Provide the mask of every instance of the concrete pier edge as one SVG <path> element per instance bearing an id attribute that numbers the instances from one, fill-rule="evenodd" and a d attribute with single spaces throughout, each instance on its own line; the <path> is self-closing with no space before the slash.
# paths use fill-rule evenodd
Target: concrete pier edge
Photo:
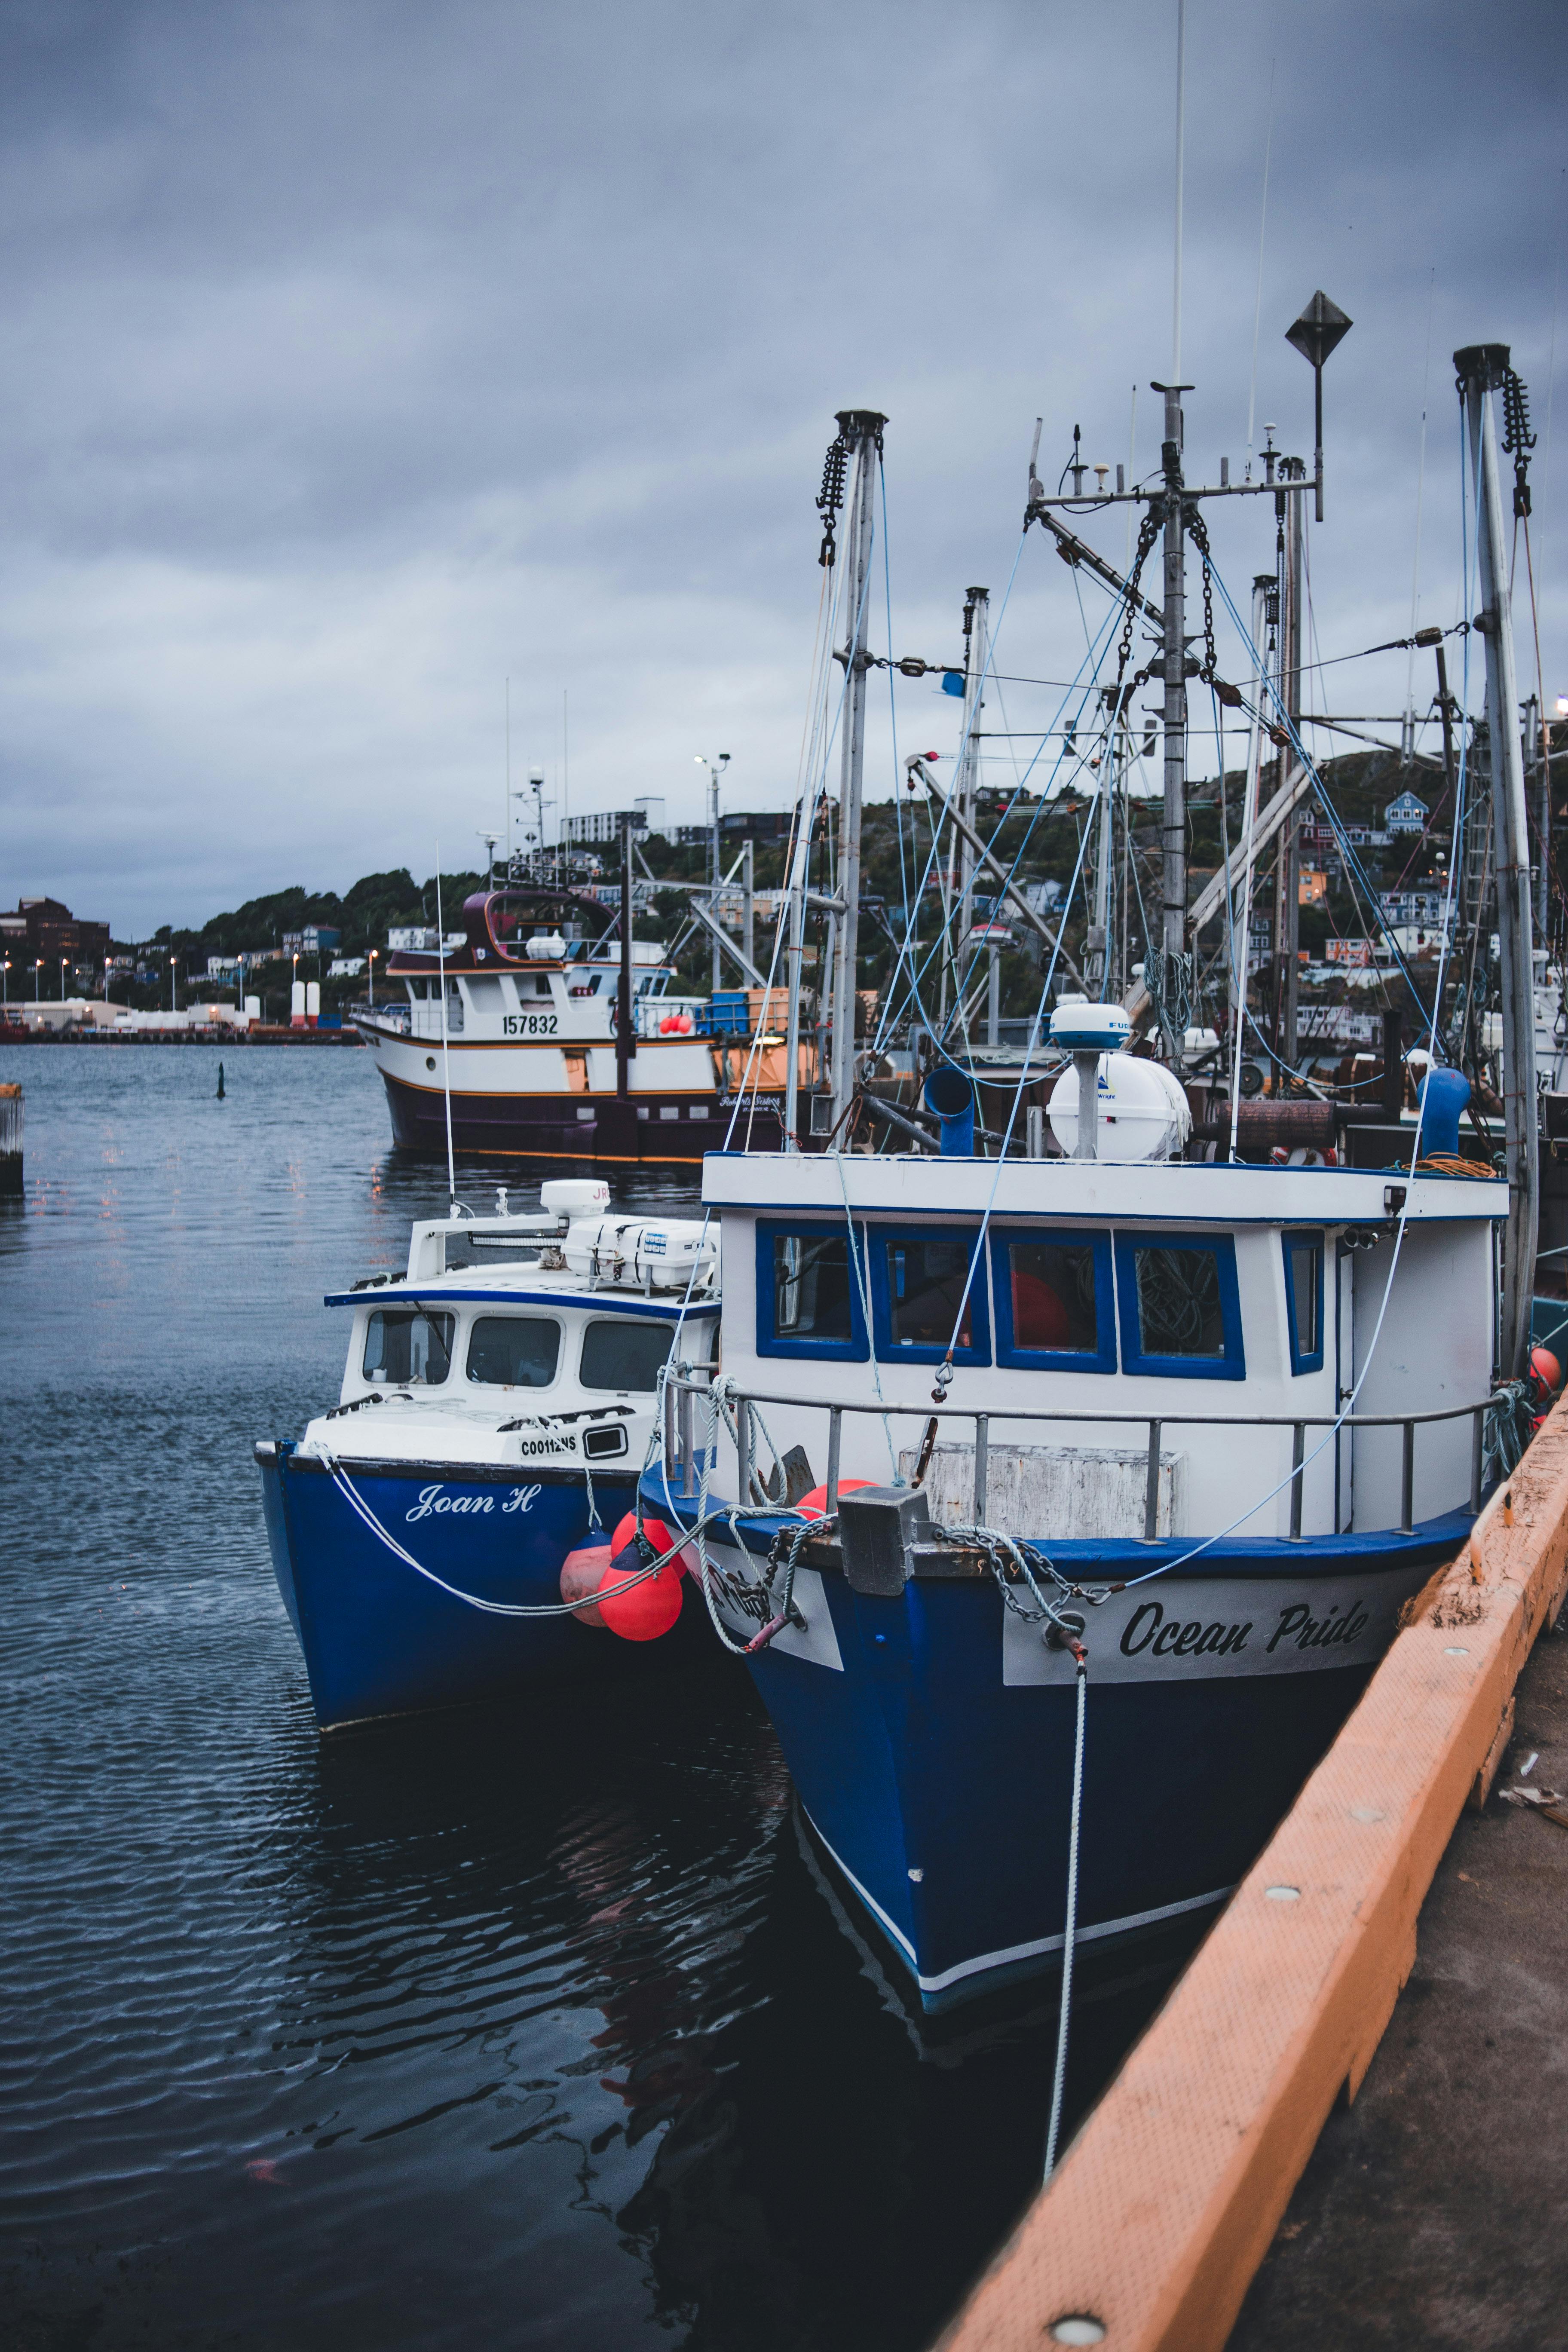
<path id="1" fill-rule="evenodd" d="M 1554 1622 L 1568 1587 L 1568 1399 L 1554 1408 L 1512 1478 L 1492 1496 L 1463 1549 L 1405 1610 L 1405 1624 L 1342 1732 L 1043 2190 L 939 2340 L 935 2352 L 1037 2352 L 1054 2342 L 1101 2342 L 1112 2352 L 1219 2352 L 1336 2099 L 1354 2099 L 1413 1964 L 1417 1914 L 1466 1801 L 1482 1801 L 1504 1753 L 1516 1680 L 1542 1628 Z"/>

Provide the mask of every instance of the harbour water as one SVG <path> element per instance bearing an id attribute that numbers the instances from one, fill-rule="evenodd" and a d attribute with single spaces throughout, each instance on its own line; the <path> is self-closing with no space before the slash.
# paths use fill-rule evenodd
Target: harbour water
<path id="1" fill-rule="evenodd" d="M 445 1207 L 443 1171 L 396 1158 L 370 1055 L 235 1052 L 219 1102 L 216 1051 L 34 1045 L 0 1054 L 27 1095 L 26 1195 L 0 1202 L 4 1518 L 4 2096 L 0 2113 L 0 2307 L 24 2352 L 194 2347 L 623 2347 L 655 2332 L 701 2352 L 911 2352 L 931 2335 L 1037 2185 L 1057 2020 L 1049 1992 L 917 2028 L 843 1925 L 804 1844 L 773 1736 L 742 1672 L 723 1659 L 658 1692 L 391 1725 L 321 1743 L 266 1551 L 252 1439 L 296 1432 L 339 1382 L 343 1329 L 321 1293 L 405 1257 L 410 1218 Z M 1094 2097 L 1169 1984 L 1177 1953 L 1148 1948 L 1085 1979 L 1075 2019 L 1069 2110 Z M 697 1174 L 613 1171 L 620 1201 L 691 1203 Z M 531 1181 L 517 1161 L 458 1171 L 467 1195 Z M 1038 1788 L 997 1790 L 999 1806 L 1057 1802 Z"/>

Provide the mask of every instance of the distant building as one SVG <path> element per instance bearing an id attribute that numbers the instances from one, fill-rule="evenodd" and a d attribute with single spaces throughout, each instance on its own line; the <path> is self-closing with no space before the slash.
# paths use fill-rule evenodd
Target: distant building
<path id="1" fill-rule="evenodd" d="M 30 965 L 41 960 L 47 969 L 53 969 L 57 978 L 62 959 L 77 969 L 100 969 L 107 960 L 110 948 L 110 924 L 76 918 L 63 903 L 46 897 L 20 898 L 16 912 L 0 914 L 0 952 L 9 957 L 15 969 L 19 963 Z"/>
<path id="2" fill-rule="evenodd" d="M 285 955 L 316 955 L 335 953 L 341 946 L 342 935 L 340 928 L 308 924 L 299 933 L 284 934 L 282 945 Z"/>
<path id="3" fill-rule="evenodd" d="M 1380 894 L 1380 903 L 1386 921 L 1392 926 L 1415 926 L 1428 929 L 1437 926 L 1442 920 L 1446 893 L 1441 887 L 1429 886 Z"/>
<path id="4" fill-rule="evenodd" d="M 1427 806 L 1413 792 L 1407 791 L 1399 795 L 1384 808 L 1384 829 L 1391 835 L 1419 834 L 1425 830 L 1429 814 Z"/>
<path id="5" fill-rule="evenodd" d="M 335 958 L 329 965 L 328 978 L 358 978 L 365 972 L 367 958 L 362 957 Z"/>
<path id="6" fill-rule="evenodd" d="M 437 952 L 440 937 L 434 927 L 400 927 L 388 929 L 387 949 L 393 952 Z"/>
<path id="7" fill-rule="evenodd" d="M 585 813 L 567 819 L 565 837 L 569 843 L 586 845 L 614 845 L 619 841 L 624 823 L 629 819 L 633 834 L 640 838 L 665 832 L 665 803 L 661 796 L 643 796 L 635 801 L 629 809 Z"/>

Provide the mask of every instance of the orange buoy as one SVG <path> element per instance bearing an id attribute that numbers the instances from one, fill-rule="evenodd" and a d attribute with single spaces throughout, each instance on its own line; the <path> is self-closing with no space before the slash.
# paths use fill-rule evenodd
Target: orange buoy
<path id="1" fill-rule="evenodd" d="M 661 1520 L 646 1516 L 643 1522 L 643 1534 L 653 1551 L 659 1555 L 669 1554 L 674 1548 L 675 1538 Z M 610 1539 L 609 1553 L 612 1559 L 616 1559 L 629 1546 L 635 1543 L 637 1529 L 636 1512 L 628 1512 L 616 1526 Z M 677 1556 L 677 1568 L 683 1570 L 695 1565 L 689 1547 L 683 1547 Z"/>
<path id="2" fill-rule="evenodd" d="M 603 1622 L 619 1637 L 637 1642 L 657 1639 L 671 1628 L 680 1614 L 683 1598 L 680 1564 L 677 1558 L 667 1559 L 652 1576 L 639 1570 L 635 1551 L 625 1568 L 612 1561 L 598 1588 L 598 1606 Z"/>
<path id="3" fill-rule="evenodd" d="M 819 1518 L 827 1517 L 827 1486 L 824 1484 L 814 1487 L 801 1497 L 795 1508 L 804 1514 Z M 865 1479 L 845 1478 L 838 1481 L 838 1491 L 840 1495 L 874 1485 L 876 1482 Z"/>
<path id="4" fill-rule="evenodd" d="M 1530 1372 L 1541 1388 L 1553 1394 L 1561 1388 L 1563 1378 L 1562 1366 L 1556 1355 L 1543 1345 L 1532 1349 L 1530 1359 Z"/>
<path id="5" fill-rule="evenodd" d="M 584 1601 L 584 1605 L 572 1608 L 575 1621 L 602 1629 L 605 1622 L 595 1601 L 588 1597 L 596 1594 L 611 1562 L 611 1548 L 607 1543 L 575 1549 L 567 1554 L 563 1563 L 560 1578 L 561 1598 L 567 1602 Z"/>

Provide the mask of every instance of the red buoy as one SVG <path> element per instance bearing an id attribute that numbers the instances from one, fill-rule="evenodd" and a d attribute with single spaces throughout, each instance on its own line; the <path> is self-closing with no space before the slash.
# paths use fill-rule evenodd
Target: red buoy
<path id="1" fill-rule="evenodd" d="M 628 1559 L 625 1551 L 609 1566 L 598 1588 L 598 1606 L 604 1624 L 622 1638 L 637 1642 L 656 1639 L 669 1630 L 679 1615 L 683 1601 L 680 1564 L 674 1557 L 664 1561 L 654 1574 L 648 1575 L 640 1570 L 634 1549 Z"/>
<path id="2" fill-rule="evenodd" d="M 643 1535 L 654 1552 L 661 1556 L 670 1553 L 674 1549 L 675 1538 L 663 1521 L 646 1516 L 643 1522 Z M 610 1539 L 609 1551 L 613 1560 L 636 1541 L 637 1527 L 636 1512 L 627 1512 L 617 1525 Z M 677 1556 L 677 1570 L 693 1568 L 694 1561 L 689 1547 L 683 1547 Z"/>
<path id="3" fill-rule="evenodd" d="M 1555 1394 L 1562 1385 L 1563 1374 L 1561 1363 L 1553 1352 L 1542 1345 L 1532 1349 L 1530 1359 L 1530 1372 L 1543 1391 Z"/>
<path id="4" fill-rule="evenodd" d="M 806 1516 L 819 1518 L 827 1517 L 827 1486 L 824 1484 L 814 1487 L 802 1496 L 795 1507 Z M 838 1491 L 840 1495 L 874 1485 L 876 1482 L 865 1479 L 843 1478 L 838 1481 Z"/>
<path id="5" fill-rule="evenodd" d="M 601 1628 L 605 1624 L 603 1615 L 593 1596 L 596 1594 L 611 1562 L 611 1546 L 604 1543 L 578 1548 L 566 1554 L 559 1577 L 562 1601 L 574 1603 L 582 1601 L 585 1604 L 573 1609 L 573 1616 L 580 1622 Z"/>

